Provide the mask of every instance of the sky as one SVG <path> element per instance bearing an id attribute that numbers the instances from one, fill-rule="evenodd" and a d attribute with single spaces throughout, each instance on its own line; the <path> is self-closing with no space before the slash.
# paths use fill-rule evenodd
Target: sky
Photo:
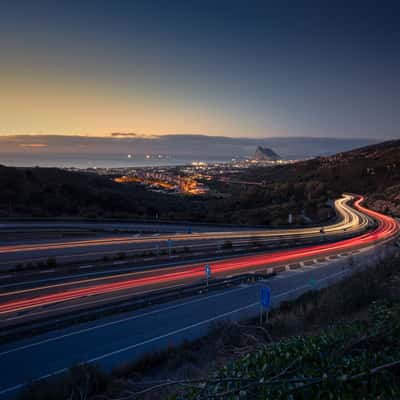
<path id="1" fill-rule="evenodd" d="M 19 134 L 104 135 L 114 132 L 133 133 L 141 135 L 182 134 L 202 134 L 241 137 L 296 136 L 385 139 L 399 137 L 400 113 L 400 30 L 398 26 L 400 6 L 388 1 L 254 1 L 130 0 L 40 1 L 0 0 L 0 135 Z"/>

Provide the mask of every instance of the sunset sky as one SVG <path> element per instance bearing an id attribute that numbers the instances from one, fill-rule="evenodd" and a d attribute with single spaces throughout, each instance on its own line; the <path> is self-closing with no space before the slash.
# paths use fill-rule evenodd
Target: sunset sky
<path id="1" fill-rule="evenodd" d="M 390 138 L 399 137 L 400 115 L 400 52 L 399 7 L 396 2 L 262 1 L 99 1 L 0 1 L 0 135 L 15 134 L 61 134 L 104 135 L 113 132 L 134 132 L 142 135 L 176 133 L 221 135 L 241 137 L 296 136 Z"/>

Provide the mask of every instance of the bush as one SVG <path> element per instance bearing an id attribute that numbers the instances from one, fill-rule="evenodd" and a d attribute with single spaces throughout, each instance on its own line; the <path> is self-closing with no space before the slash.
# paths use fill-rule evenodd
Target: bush
<path id="1" fill-rule="evenodd" d="M 47 263 L 47 267 L 51 268 L 55 268 L 57 267 L 57 263 L 56 258 L 52 257 L 49 257 L 47 260 L 46 265 Z"/>
<path id="2" fill-rule="evenodd" d="M 222 249 L 232 249 L 233 246 L 232 241 L 228 240 L 224 242 L 221 246 Z"/>

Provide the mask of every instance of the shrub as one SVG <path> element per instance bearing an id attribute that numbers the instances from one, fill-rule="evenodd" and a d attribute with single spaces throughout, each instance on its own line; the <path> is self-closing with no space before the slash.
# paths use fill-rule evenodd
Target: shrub
<path id="1" fill-rule="evenodd" d="M 57 263 L 56 258 L 52 257 L 49 257 L 47 260 L 46 265 L 47 263 L 47 267 L 51 268 L 55 268 L 57 267 Z"/>

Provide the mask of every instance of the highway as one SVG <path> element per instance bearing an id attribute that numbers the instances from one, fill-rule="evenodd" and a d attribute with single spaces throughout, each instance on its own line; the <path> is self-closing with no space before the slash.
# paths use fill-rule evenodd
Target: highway
<path id="1" fill-rule="evenodd" d="M 353 199 L 352 195 L 346 195 L 335 201 L 335 207 L 338 217 L 338 222 L 324 227 L 321 234 L 321 226 L 295 229 L 255 229 L 226 230 L 202 232 L 166 234 L 160 233 L 143 236 L 139 234 L 131 235 L 123 235 L 90 239 L 73 239 L 61 241 L 32 241 L 25 243 L 12 243 L 0 245 L 0 270 L 10 269 L 21 263 L 45 261 L 50 257 L 55 257 L 58 263 L 77 262 L 88 262 L 98 260 L 108 256 L 116 256 L 119 252 L 130 256 L 148 253 L 156 254 L 169 251 L 173 249 L 181 252 L 185 249 L 196 251 L 215 249 L 221 248 L 228 239 L 236 246 L 246 246 L 255 242 L 260 245 L 279 243 L 283 240 L 297 240 L 314 239 L 322 235 L 328 238 L 332 238 L 359 233 L 368 228 L 370 220 L 367 216 L 351 208 L 350 204 Z"/>
<path id="2" fill-rule="evenodd" d="M 97 307 L 98 305 L 135 295 L 142 295 L 157 290 L 177 287 L 204 280 L 204 263 L 197 262 L 180 265 L 155 267 L 143 270 L 106 275 L 79 275 L 67 280 L 40 280 L 32 287 L 4 287 L 0 297 L 0 326 L 8 325 L 49 315 L 60 314 L 81 308 L 90 306 Z M 356 226 L 369 218 L 374 218 L 377 222 L 377 226 L 374 230 L 359 234 L 358 236 L 340 240 L 334 243 L 323 243 L 301 248 L 287 249 L 218 260 L 211 263 L 213 278 L 222 278 L 249 272 L 268 272 L 279 271 L 287 265 L 309 260 L 325 259 L 330 256 L 357 250 L 389 240 L 397 235 L 399 230 L 399 223 L 392 218 L 367 209 L 361 205 L 363 198 L 359 197 L 354 203 L 354 209 L 346 204 L 349 199 L 343 198 L 343 208 L 351 214 L 344 217 L 345 224 L 356 222 Z"/>
<path id="3" fill-rule="evenodd" d="M 358 235 L 344 238 L 338 234 L 338 240 L 332 243 L 319 243 L 297 248 L 287 248 L 263 253 L 224 258 L 210 262 L 213 280 L 250 272 L 276 272 L 277 276 L 264 282 L 253 283 L 194 296 L 73 326 L 0 346 L 0 397 L 12 396 L 29 381 L 35 381 L 64 372 L 71 366 L 78 363 L 97 363 L 108 369 L 139 357 L 145 353 L 203 335 L 212 324 L 219 320 L 236 319 L 257 315 L 259 307 L 259 297 L 260 285 L 267 285 L 271 288 L 273 305 L 277 305 L 280 301 L 295 297 L 310 289 L 310 278 L 315 281 L 317 287 L 323 287 L 351 273 L 349 257 L 367 264 L 377 258 L 377 250 L 381 245 L 392 242 L 399 232 L 399 223 L 392 218 L 368 209 L 362 205 L 363 198 L 359 195 L 351 206 L 351 195 L 338 200 L 337 207 L 343 212 L 341 220 L 326 229 L 334 235 L 343 229 L 354 230 Z M 29 283 L 25 281 L 11 285 L 0 285 L 0 326 L 9 327 L 22 322 L 30 322 L 53 316 L 61 317 L 64 313 L 89 307 L 96 308 L 104 304 L 111 304 L 117 300 L 135 296 L 139 297 L 154 291 L 182 286 L 195 282 L 204 282 L 204 263 L 193 262 L 176 265 L 154 265 L 150 268 L 112 273 L 83 273 L 76 276 L 38 279 Z M 364 230 L 372 218 L 375 222 L 374 229 Z M 307 234 L 314 229 L 320 236 L 319 229 L 308 228 Z M 294 232 L 279 232 L 290 235 Z"/>
<path id="4" fill-rule="evenodd" d="M 350 274 L 348 257 L 341 257 L 335 260 L 326 260 L 310 266 L 283 272 L 270 280 L 254 284 L 246 285 L 215 293 L 202 295 L 108 318 L 93 322 L 87 323 L 6 345 L 0 346 L 0 398 L 9 398 L 28 383 L 65 372 L 70 366 L 80 363 L 92 363 L 100 365 L 107 370 L 136 359 L 145 353 L 164 349 L 168 346 L 178 344 L 187 339 L 192 340 L 204 334 L 215 322 L 225 320 L 237 320 L 258 315 L 260 286 L 267 285 L 271 288 L 273 307 L 282 301 L 294 298 L 311 288 L 310 283 L 312 278 L 316 288 L 324 287 Z M 377 256 L 374 244 L 353 255 L 356 264 L 363 262 L 364 266 L 376 261 Z"/>

